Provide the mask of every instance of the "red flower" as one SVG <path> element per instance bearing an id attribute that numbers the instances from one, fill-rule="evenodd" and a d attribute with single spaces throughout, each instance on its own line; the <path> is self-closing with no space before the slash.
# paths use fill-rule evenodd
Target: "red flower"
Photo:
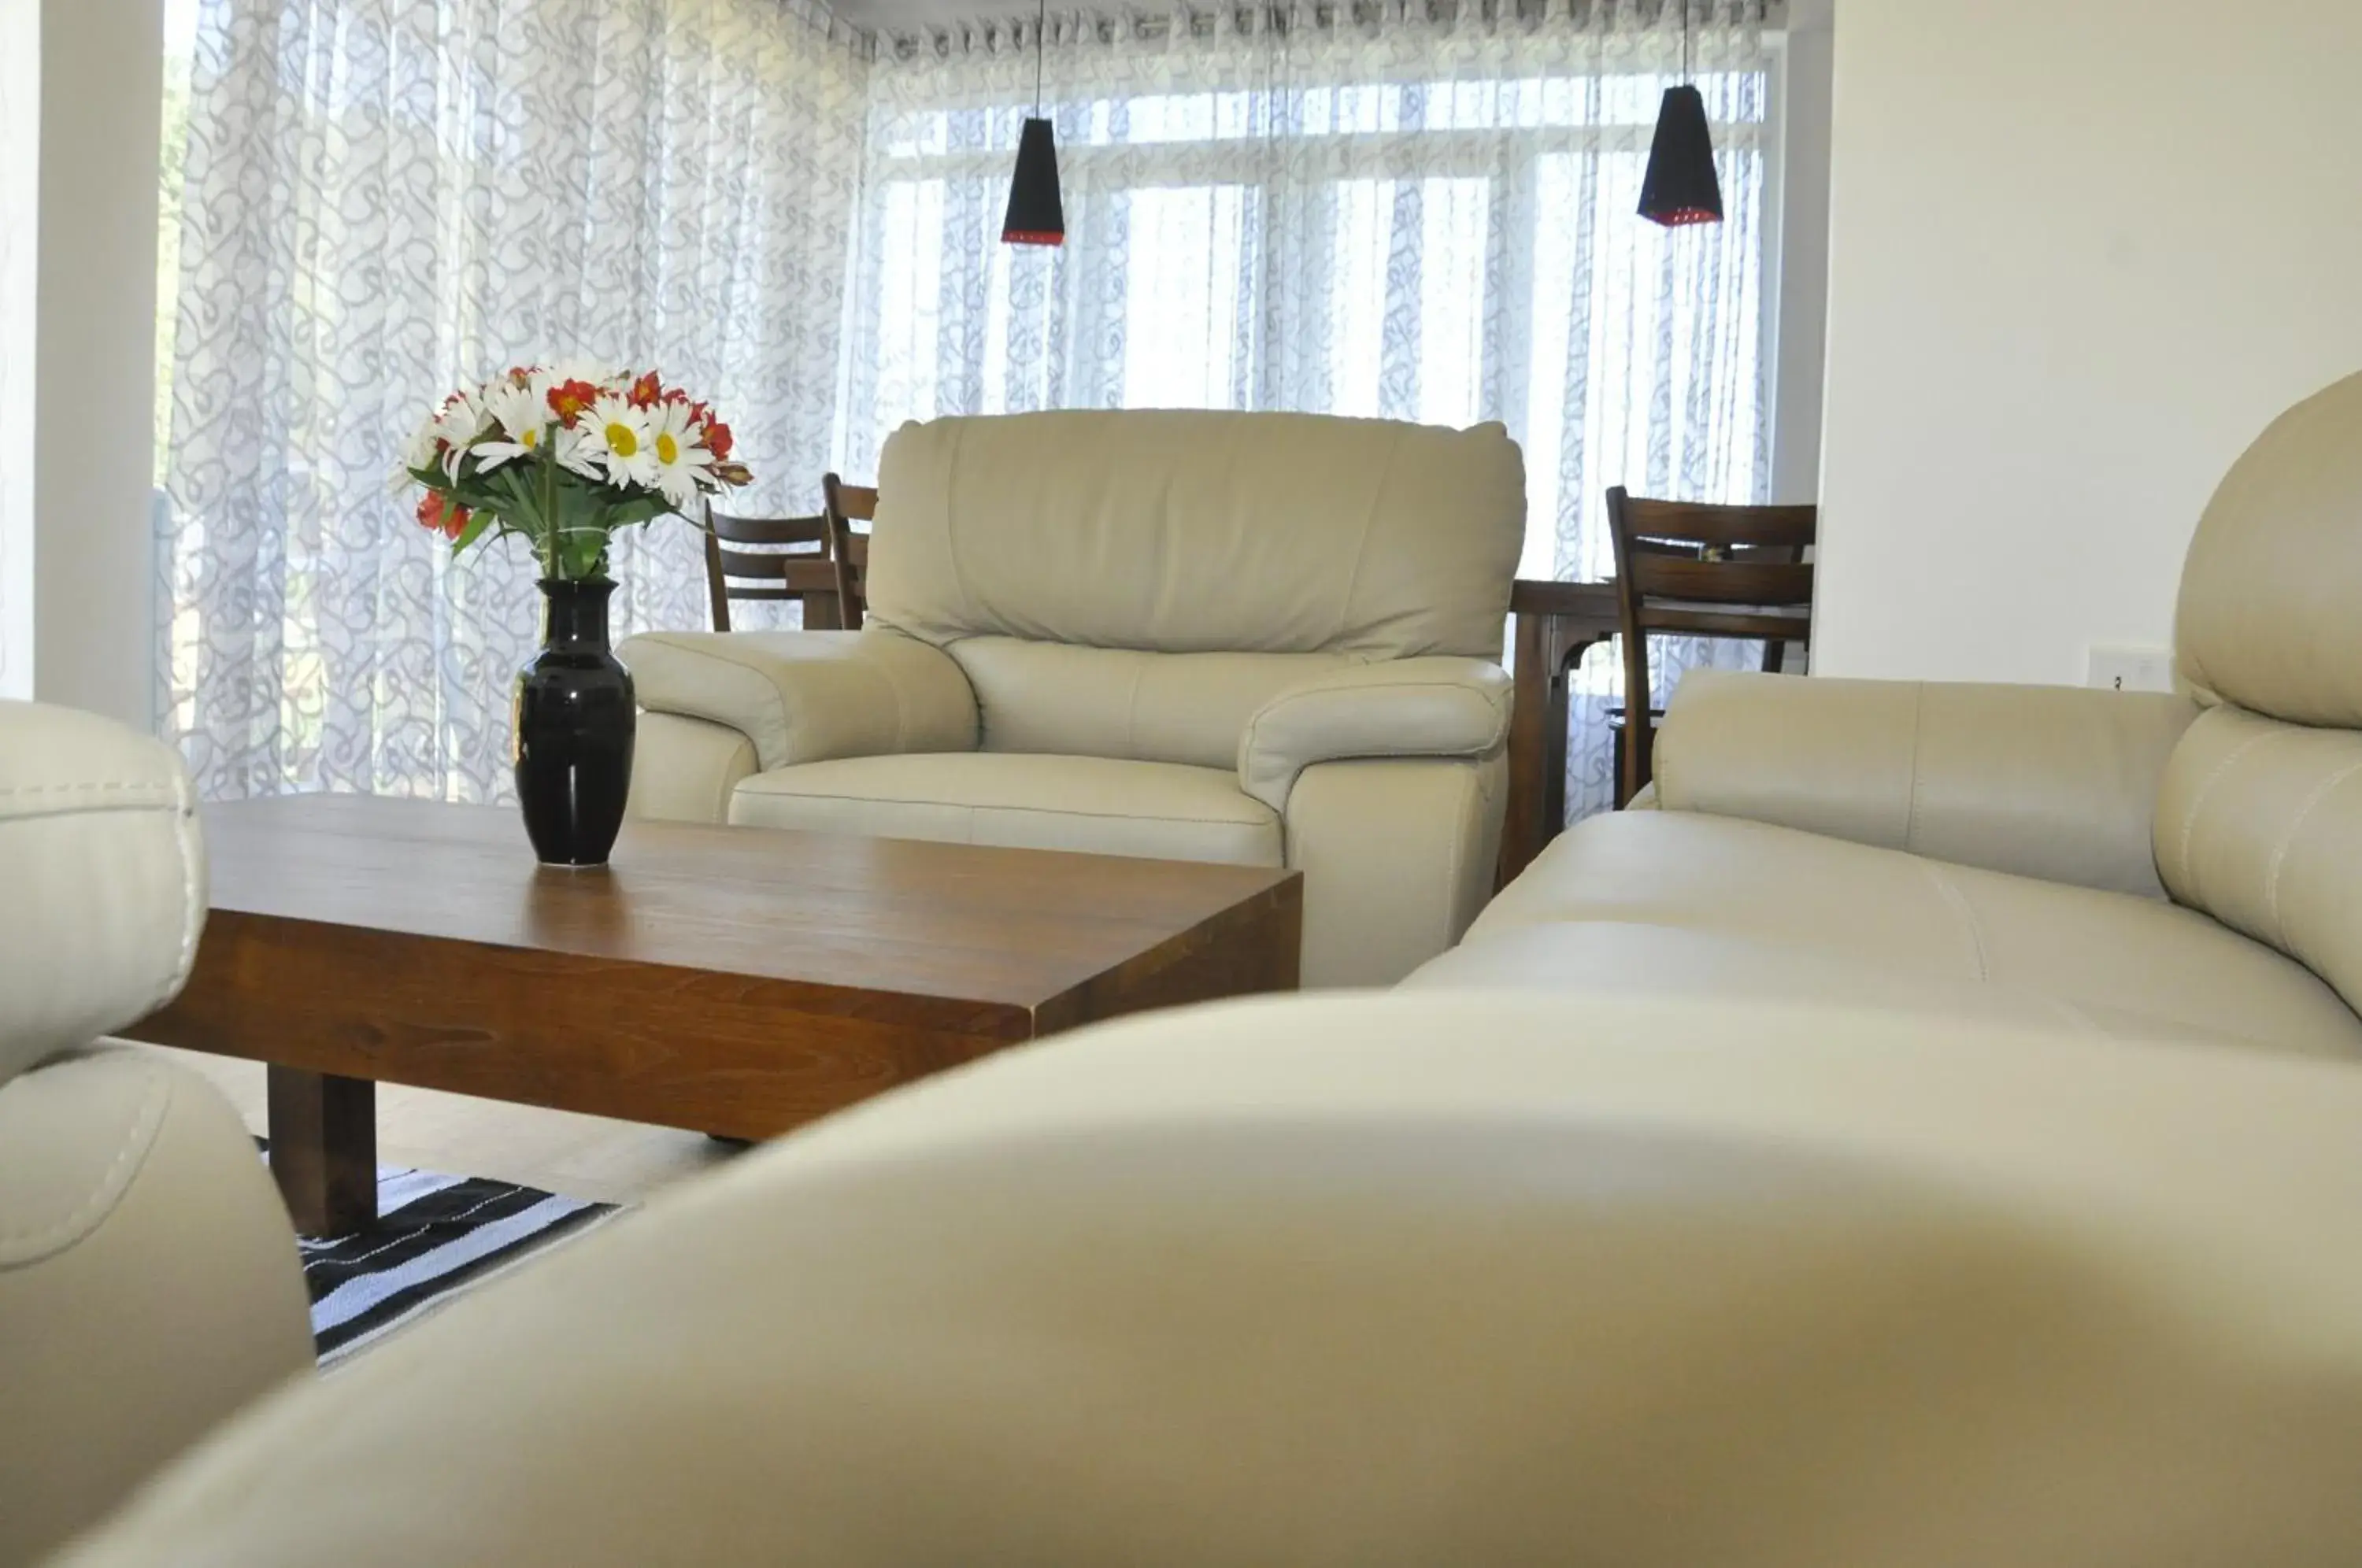
<path id="1" fill-rule="evenodd" d="M 662 391 L 660 380 L 657 372 L 652 370 L 641 376 L 632 384 L 627 399 L 633 406 L 645 409 L 655 405 L 659 400 Z"/>
<path id="2" fill-rule="evenodd" d="M 733 436 L 729 425 L 718 420 L 713 420 L 707 425 L 705 432 L 705 444 L 716 461 L 725 461 L 729 458 L 733 443 Z"/>
<path id="3" fill-rule="evenodd" d="M 416 513 L 418 522 L 424 526 L 455 541 L 465 529 L 471 516 L 468 509 L 453 502 L 439 492 L 429 491 L 421 498 Z"/>
<path id="4" fill-rule="evenodd" d="M 590 408 L 599 394 L 599 388 L 593 383 L 578 379 L 562 383 L 550 389 L 546 395 L 546 400 L 554 414 L 568 428 L 574 426 L 580 415 Z"/>
<path id="5" fill-rule="evenodd" d="M 710 405 L 702 402 L 694 402 L 690 404 L 689 422 L 693 426 L 701 426 L 709 423 L 713 415 Z"/>

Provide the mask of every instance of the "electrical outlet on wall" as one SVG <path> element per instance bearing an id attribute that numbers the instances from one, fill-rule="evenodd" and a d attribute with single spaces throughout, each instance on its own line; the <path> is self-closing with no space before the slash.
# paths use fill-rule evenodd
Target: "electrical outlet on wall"
<path id="1" fill-rule="evenodd" d="M 2094 646 L 2090 648 L 2086 684 L 2092 688 L 2136 691 L 2170 692 L 2173 689 L 2171 651 L 2166 648 L 2127 646 Z"/>

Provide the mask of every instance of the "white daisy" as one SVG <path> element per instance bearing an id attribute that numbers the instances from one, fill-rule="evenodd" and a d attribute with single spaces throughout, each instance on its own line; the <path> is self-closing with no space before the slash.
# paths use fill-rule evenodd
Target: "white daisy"
<path id="1" fill-rule="evenodd" d="M 659 472 L 648 414 L 618 396 L 603 396 L 597 402 L 580 424 L 604 464 L 610 480 L 616 484 L 655 487 Z"/>
<path id="2" fill-rule="evenodd" d="M 446 470 L 456 482 L 459 462 L 469 447 L 482 433 L 486 423 L 480 401 L 480 391 L 462 391 L 452 397 L 438 414 L 430 428 L 432 436 L 449 444 L 443 459 Z"/>
<path id="3" fill-rule="evenodd" d="M 531 388 L 503 381 L 491 388 L 485 398 L 484 412 L 492 426 L 474 448 L 480 470 L 490 470 L 515 458 L 530 456 L 539 448 L 546 427 L 555 421 L 545 398 L 536 399 Z"/>
<path id="4" fill-rule="evenodd" d="M 420 426 L 406 441 L 398 458 L 398 465 L 388 478 L 391 493 L 402 494 L 417 482 L 413 470 L 432 465 L 436 458 L 439 436 L 437 421 L 430 419 Z"/>
<path id="5" fill-rule="evenodd" d="M 675 508 L 685 508 L 695 502 L 702 488 L 710 488 L 711 452 L 702 445 L 691 425 L 689 405 L 681 403 L 664 403 L 650 410 L 650 447 L 657 464 L 656 485 Z"/>
<path id="6" fill-rule="evenodd" d="M 439 435 L 437 420 L 429 419 L 419 426 L 408 439 L 401 455 L 401 460 L 406 469 L 427 467 L 435 459 Z"/>
<path id="7" fill-rule="evenodd" d="M 585 426 L 568 427 L 560 425 L 556 427 L 549 442 L 550 454 L 561 468 L 596 482 L 605 483 L 608 476 L 602 465 L 603 456 Z"/>

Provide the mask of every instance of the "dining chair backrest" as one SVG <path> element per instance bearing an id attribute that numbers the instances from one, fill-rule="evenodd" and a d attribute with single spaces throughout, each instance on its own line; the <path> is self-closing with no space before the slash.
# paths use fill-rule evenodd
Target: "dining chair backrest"
<path id="1" fill-rule="evenodd" d="M 870 532 L 851 527 L 855 522 L 874 525 L 879 495 L 877 488 L 846 484 L 833 471 L 823 478 L 824 519 L 828 528 L 830 555 L 839 564 L 843 624 L 848 629 L 859 629 L 866 613 L 866 575 L 870 545 Z"/>
<path id="2" fill-rule="evenodd" d="M 1809 641 L 1815 569 L 1807 556 L 1816 538 L 1817 508 L 1811 505 L 1734 505 L 1673 502 L 1632 496 L 1621 486 L 1607 491 L 1607 508 L 1616 560 L 1626 689 L 1624 756 L 1617 804 L 1627 804 L 1650 779 L 1653 728 L 1649 640 L 1654 634 L 1763 642 L 1763 668 L 1779 670 L 1787 643 Z"/>

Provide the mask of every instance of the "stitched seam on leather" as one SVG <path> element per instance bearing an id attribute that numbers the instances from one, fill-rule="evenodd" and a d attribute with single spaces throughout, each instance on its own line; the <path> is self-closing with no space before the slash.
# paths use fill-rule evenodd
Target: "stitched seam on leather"
<path id="1" fill-rule="evenodd" d="M 170 785 L 159 786 L 150 781 L 19 787 L 4 790 L 0 793 L 28 795 L 46 792 L 65 795 L 114 791 L 124 792 L 124 797 L 94 806 L 0 816 L 0 821 L 19 823 L 79 815 L 102 815 L 135 812 L 169 812 L 179 862 L 182 934 L 172 965 L 132 1017 L 143 1017 L 158 1010 L 184 986 L 193 965 L 204 911 L 198 905 L 195 808 L 185 772 L 180 772 Z M 130 791 L 140 791 L 155 798 L 133 798 Z"/>
<path id="2" fill-rule="evenodd" d="M 760 759 L 750 738 L 740 733 L 737 745 L 751 753 L 749 772 L 734 778 L 728 776 L 735 761 L 736 750 L 733 752 L 730 760 L 724 763 L 718 783 L 718 794 L 710 820 L 715 823 L 727 824 L 730 821 L 731 807 L 739 785 L 762 772 Z"/>
<path id="3" fill-rule="evenodd" d="M 954 580 L 961 600 L 963 629 L 972 633 L 978 628 L 978 621 L 973 597 L 968 588 L 960 557 L 952 498 L 960 492 L 958 470 L 964 444 L 964 428 L 955 424 L 950 432 L 952 450 L 946 466 L 950 481 L 943 500 L 944 513 L 944 547 Z"/>
<path id="4" fill-rule="evenodd" d="M 1915 850 L 1921 807 L 1922 777 L 1920 762 L 1923 735 L 1925 682 L 1917 682 L 1913 686 L 1914 704 L 1905 831 L 1903 846 L 1906 850 Z"/>
<path id="5" fill-rule="evenodd" d="M 1976 968 L 1975 979 L 1982 983 L 1990 979 L 1989 961 L 1981 926 L 1968 900 L 1949 876 L 1933 861 L 1921 860 L 1921 866 L 1937 886 L 1939 893 L 1959 919 L 1970 938 Z"/>
<path id="6" fill-rule="evenodd" d="M 1496 725 L 1507 723 L 1510 703 L 1507 694 L 1480 690 L 1466 682 L 1443 679 L 1390 680 L 1385 683 L 1325 686 L 1280 695 L 1268 701 L 1250 722 L 1250 734 L 1258 730 L 1264 722 L 1290 705 L 1323 700 L 1344 692 L 1352 696 L 1397 694 L 1438 689 L 1464 692 L 1485 703 Z M 1439 755 L 1458 755 L 1460 747 L 1451 752 Z"/>
<path id="7" fill-rule="evenodd" d="M 941 645 L 927 644 L 922 639 L 910 639 L 924 646 L 933 647 L 949 661 L 967 696 L 969 719 L 966 752 L 984 749 L 984 704 L 966 666 L 961 663 L 951 650 L 961 643 L 979 639 L 974 636 L 955 636 Z M 898 734 L 897 754 L 909 754 L 910 748 L 907 736 Z"/>
<path id="8" fill-rule="evenodd" d="M 647 640 L 680 657 L 701 659 L 756 676 L 767 690 L 767 698 L 776 711 L 781 740 L 781 756 L 776 760 L 765 759 L 757 739 L 757 760 L 769 768 L 788 765 L 785 754 L 792 740 L 792 729 L 785 694 L 765 668 L 744 659 L 730 657 L 712 648 L 686 646 L 661 635 L 653 635 Z M 687 712 L 684 716 L 704 719 L 734 728 L 740 727 L 734 720 L 715 718 L 709 710 Z"/>
<path id="9" fill-rule="evenodd" d="M 142 1065 L 149 1076 L 149 1088 L 121 1144 L 83 1200 L 61 1220 L 39 1231 L 0 1231 L 0 1271 L 43 1262 L 83 1240 L 94 1230 L 94 1216 L 104 1206 L 109 1213 L 128 1189 L 115 1186 L 115 1176 L 127 1162 L 144 1157 L 172 1097 L 172 1076 L 158 1066 Z M 25 1255 L 10 1259 L 6 1254 L 25 1248 Z"/>
<path id="10" fill-rule="evenodd" d="M 180 793 L 175 784 L 149 779 L 116 781 L 78 781 L 73 783 L 0 787 L 0 797 L 11 798 L 52 795 L 105 795 L 137 791 L 150 795 L 158 804 L 179 803 Z"/>
<path id="11" fill-rule="evenodd" d="M 146 780 L 8 787 L 0 789 L 0 822 L 27 823 L 79 815 L 95 815 L 140 811 L 179 810 L 182 802 L 176 785 Z"/>
<path id="12" fill-rule="evenodd" d="M 1260 829 L 1266 824 L 1258 821 L 1173 814 L 1158 815 L 1009 805 L 981 805 L 961 801 L 796 791 L 758 791 L 755 799 L 793 801 L 822 801 L 887 807 L 915 806 L 966 811 L 972 816 L 979 810 L 1054 817 L 1082 817 L 1095 820 L 1182 823 L 1207 825 L 1223 825 Z"/>
<path id="13" fill-rule="evenodd" d="M 2250 735 L 2234 746 L 2209 770 L 2192 794 L 2185 812 L 2179 840 L 2177 862 L 2181 870 L 2183 880 L 2191 885 L 2197 902 L 2205 902 L 2203 889 L 2196 887 L 2198 878 L 2191 858 L 2191 852 L 2198 820 L 2205 801 L 2225 773 L 2251 750 L 2271 737 L 2277 732 L 2265 730 Z"/>
<path id="14" fill-rule="evenodd" d="M 1388 489 L 1404 444 L 1398 434 L 1390 446 L 1386 464 L 1372 494 L 1336 622 L 1330 635 L 1322 642 L 1323 648 L 1333 647 L 1340 639 L 1353 608 L 1361 573 L 1382 501 Z"/>
<path id="15" fill-rule="evenodd" d="M 1407 757 L 1483 757 L 1502 743 L 1510 715 L 1511 693 L 1478 690 L 1463 681 L 1442 679 L 1389 680 L 1382 684 L 1348 684 L 1320 685 L 1273 698 L 1250 720 L 1240 772 L 1242 785 L 1253 789 L 1262 748 L 1258 741 L 1264 723 L 1290 705 L 1320 701 L 1340 693 L 1385 695 L 1437 689 L 1465 692 L 1485 702 L 1496 734 L 1478 749 L 1461 745 L 1439 745 L 1356 747 L 1348 752 L 1325 754 L 1298 764 L 1286 775 L 1286 788 L 1276 809 L 1285 813 L 1289 794 L 1305 767 L 1330 761 Z"/>
<path id="16" fill-rule="evenodd" d="M 143 1010 L 143 1014 L 158 1010 L 184 986 L 192 971 L 199 940 L 208 911 L 198 872 L 201 851 L 193 784 L 184 768 L 176 773 L 175 792 L 180 798 L 180 808 L 173 823 L 175 842 L 180 856 L 182 900 L 182 939 L 173 970 Z"/>
<path id="17" fill-rule="evenodd" d="M 1325 763 L 1352 763 L 1386 758 L 1486 758 L 1502 744 L 1502 736 L 1497 734 L 1479 746 L 1434 746 L 1434 743 L 1415 746 L 1354 746 L 1349 751 L 1338 751 L 1305 760 L 1287 775 L 1287 793 L 1295 793 L 1295 785 L 1308 768 Z M 1410 692 L 1422 687 L 1442 687 L 1454 692 L 1466 692 L 1469 688 L 1455 680 L 1400 680 L 1377 687 L 1350 687 L 1355 692 Z M 1493 713 L 1496 731 L 1507 723 L 1507 703 L 1482 692 L 1468 692 L 1473 697 L 1481 697 Z M 1281 697 L 1263 711 L 1265 714 L 1289 701 L 1311 701 L 1317 692 L 1308 692 L 1302 697 Z M 1280 810 L 1287 810 L 1287 798 L 1280 798 Z M 1254 753 L 1254 743 L 1250 738 L 1250 756 Z"/>
<path id="18" fill-rule="evenodd" d="M 1438 953 L 1449 947 L 1454 940 L 1452 927 L 1457 923 L 1461 874 L 1465 861 L 1463 848 L 1470 836 L 1470 820 L 1475 810 L 1481 809 L 1482 778 L 1473 781 L 1474 787 L 1464 790 L 1462 795 L 1462 809 L 1454 824 L 1447 864 L 1446 898 L 1442 903 L 1442 927 L 1437 934 L 1439 939 Z"/>
<path id="19" fill-rule="evenodd" d="M 1411 759 L 1447 761 L 1465 761 L 1481 760 L 1495 754 L 1499 748 L 1497 743 L 1481 749 L 1455 748 L 1445 752 L 1427 747 L 1397 747 L 1379 746 L 1361 747 L 1343 754 L 1325 756 L 1308 762 L 1297 770 L 1298 774 L 1311 767 L 1330 763 L 1361 760 Z"/>
<path id="20" fill-rule="evenodd" d="M 2315 788 L 2301 803 L 2288 829 L 2274 851 L 2267 874 L 2265 885 L 2265 906 L 2275 933 L 2274 944 L 2285 951 L 2291 949 L 2279 905 L 2279 884 L 2287 857 L 2306 820 L 2337 787 L 2362 771 L 2362 761 L 2345 766 Z"/>
<path id="21" fill-rule="evenodd" d="M 1125 745 L 1128 756 L 1137 760 L 1140 755 L 1136 734 L 1137 707 L 1140 689 L 1148 667 L 1149 655 L 1143 653 L 1136 656 L 1134 662 L 1134 673 L 1128 694 L 1125 733 Z"/>
<path id="22" fill-rule="evenodd" d="M 177 808 L 168 800 L 142 801 L 127 798 L 118 801 L 78 803 L 65 803 L 48 809 L 36 809 L 18 812 L 0 811 L 0 824 L 17 825 L 132 815 L 173 813 Z"/>

